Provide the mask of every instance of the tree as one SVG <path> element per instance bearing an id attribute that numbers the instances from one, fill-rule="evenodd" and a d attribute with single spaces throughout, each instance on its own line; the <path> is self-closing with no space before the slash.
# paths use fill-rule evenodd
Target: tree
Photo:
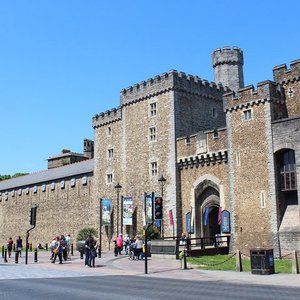
<path id="1" fill-rule="evenodd" d="M 78 232 L 76 239 L 77 239 L 77 241 L 85 240 L 90 236 L 96 236 L 97 234 L 97 233 L 96 229 L 95 229 L 91 227 L 87 227 L 82 229 Z"/>

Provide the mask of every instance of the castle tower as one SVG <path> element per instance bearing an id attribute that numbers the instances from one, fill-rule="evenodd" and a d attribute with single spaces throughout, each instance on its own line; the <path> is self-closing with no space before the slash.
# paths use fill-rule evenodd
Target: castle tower
<path id="1" fill-rule="evenodd" d="M 212 57 L 214 72 L 215 82 L 220 83 L 224 86 L 226 86 L 235 92 L 239 89 L 244 87 L 243 68 L 243 52 L 240 48 L 234 47 L 225 47 L 222 49 L 217 49 L 213 52 Z"/>
<path id="2" fill-rule="evenodd" d="M 88 157 L 89 159 L 93 159 L 94 157 L 94 141 L 88 139 L 84 139 L 84 156 Z"/>
<path id="3" fill-rule="evenodd" d="M 229 174 L 230 196 L 230 202 L 232 214 L 231 218 L 232 222 L 232 237 L 231 242 L 234 249 L 243 249 L 244 253 L 255 247 L 269 247 L 274 248 L 275 254 L 279 255 L 277 202 L 276 201 L 275 171 L 273 155 L 272 132 L 272 121 L 276 111 L 282 100 L 282 94 L 276 83 L 269 81 L 265 81 L 257 84 L 257 91 L 252 85 L 239 90 L 238 93 L 231 92 L 224 95 L 226 118 L 228 133 L 227 137 L 229 158 L 228 168 Z"/>

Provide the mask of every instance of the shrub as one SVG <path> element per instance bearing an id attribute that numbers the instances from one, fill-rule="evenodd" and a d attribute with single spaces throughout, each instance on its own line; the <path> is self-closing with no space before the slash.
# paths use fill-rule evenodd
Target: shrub
<path id="1" fill-rule="evenodd" d="M 96 236 L 97 234 L 97 233 L 96 229 L 89 227 L 88 227 L 81 229 L 78 233 L 76 239 L 78 241 L 82 240 L 86 240 L 89 236 Z"/>

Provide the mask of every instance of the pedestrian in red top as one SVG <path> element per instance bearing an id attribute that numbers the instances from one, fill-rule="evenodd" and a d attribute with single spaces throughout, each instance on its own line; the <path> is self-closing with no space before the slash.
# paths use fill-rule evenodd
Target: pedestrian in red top
<path id="1" fill-rule="evenodd" d="M 117 252 L 120 256 L 121 254 L 121 252 L 123 248 L 123 241 L 122 234 L 119 234 L 119 235 L 116 240 Z"/>

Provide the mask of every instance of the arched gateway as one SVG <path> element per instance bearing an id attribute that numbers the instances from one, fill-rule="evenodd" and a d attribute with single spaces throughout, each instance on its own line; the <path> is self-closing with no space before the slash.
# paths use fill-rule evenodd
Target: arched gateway
<path id="1" fill-rule="evenodd" d="M 220 234 L 220 226 L 218 223 L 218 219 L 220 204 L 219 179 L 215 177 L 210 175 L 206 175 L 199 178 L 193 185 L 193 196 L 191 205 L 193 209 L 194 222 L 195 228 L 195 237 L 202 237 L 215 236 L 216 234 Z"/>

